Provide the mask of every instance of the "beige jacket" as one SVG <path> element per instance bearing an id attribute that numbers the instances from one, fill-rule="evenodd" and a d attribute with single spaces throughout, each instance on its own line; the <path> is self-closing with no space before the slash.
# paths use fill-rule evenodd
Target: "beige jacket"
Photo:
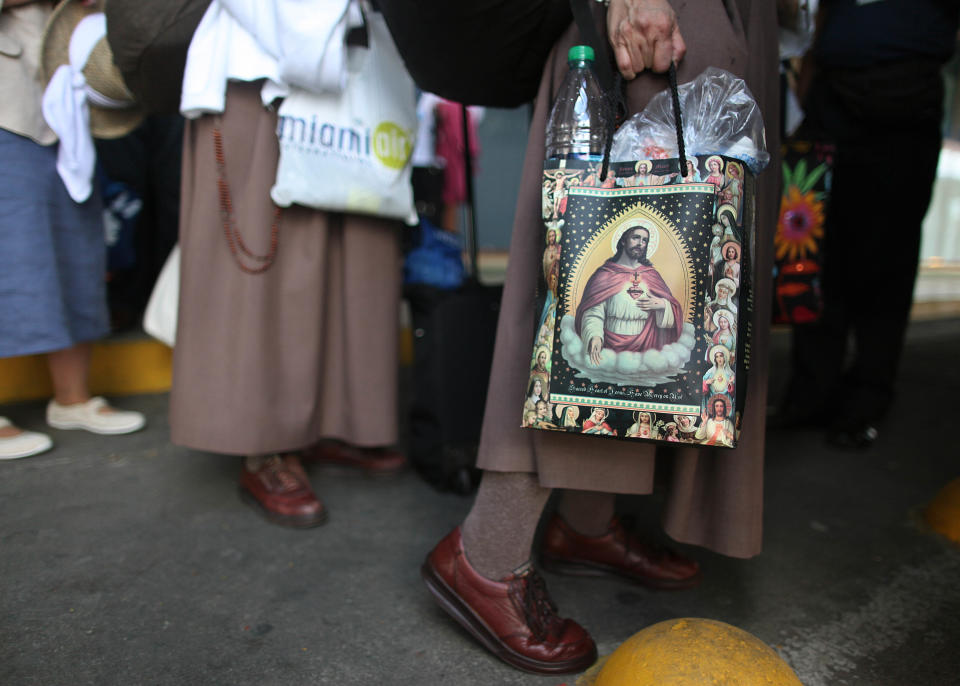
<path id="1" fill-rule="evenodd" d="M 41 103 L 44 86 L 40 73 L 40 48 L 43 29 L 53 7 L 51 2 L 44 1 L 0 10 L 0 81 L 3 85 L 4 97 L 0 98 L 0 128 L 30 138 L 43 145 L 49 145 L 57 141 L 56 134 L 47 126 L 42 114 Z"/>

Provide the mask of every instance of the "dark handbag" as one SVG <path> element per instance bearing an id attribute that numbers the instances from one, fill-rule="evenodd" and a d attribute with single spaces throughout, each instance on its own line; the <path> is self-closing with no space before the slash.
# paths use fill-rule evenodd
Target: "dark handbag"
<path id="1" fill-rule="evenodd" d="M 125 1 L 114 0 L 106 3 L 107 37 L 116 64 L 123 76 L 125 82 L 143 109 L 150 113 L 171 114 L 178 113 L 187 51 L 195 31 L 211 0 L 147 0 Z"/>
<path id="2" fill-rule="evenodd" d="M 535 96 L 547 57 L 555 42 L 572 21 L 568 0 L 456 0 L 378 0 L 378 4 L 408 70 L 419 88 L 456 102 L 495 107 L 515 107 L 530 101 Z"/>

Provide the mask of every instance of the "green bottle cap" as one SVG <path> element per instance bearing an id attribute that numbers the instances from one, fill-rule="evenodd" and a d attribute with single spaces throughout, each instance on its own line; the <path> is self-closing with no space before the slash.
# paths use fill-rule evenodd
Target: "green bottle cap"
<path id="1" fill-rule="evenodd" d="M 593 48 L 587 45 L 575 45 L 570 48 L 568 52 L 568 62 L 581 61 L 588 61 L 592 62 L 595 60 L 595 56 Z"/>

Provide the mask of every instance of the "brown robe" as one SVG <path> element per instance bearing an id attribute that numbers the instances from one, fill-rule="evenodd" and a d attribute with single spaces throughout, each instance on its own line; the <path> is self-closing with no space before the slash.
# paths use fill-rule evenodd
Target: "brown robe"
<path id="1" fill-rule="evenodd" d="M 678 69 L 678 80 L 685 83 L 711 65 L 743 77 L 760 104 L 765 118 L 768 149 L 775 155 L 772 164 L 758 177 L 753 356 L 740 444 L 736 449 L 674 447 L 662 458 L 673 462 L 664 522 L 667 533 L 679 541 L 701 545 L 731 556 L 746 557 L 759 553 L 761 546 L 762 491 L 772 250 L 779 196 L 778 147 L 777 35 L 775 3 L 756 0 L 691 0 L 673 3 L 688 50 Z M 567 70 L 566 52 L 579 38 L 573 26 L 559 40 L 546 64 L 531 124 L 513 233 L 478 461 L 483 470 L 536 473 L 542 486 L 622 493 L 651 493 L 657 451 L 656 446 L 520 429 L 521 399 L 529 377 L 537 274 L 544 247 L 544 231 L 540 211 L 545 122 L 555 93 Z M 651 96 L 667 87 L 666 77 L 644 73 L 628 84 L 627 95 L 630 114 L 641 110 Z"/>
<path id="2" fill-rule="evenodd" d="M 180 242 L 182 253 L 181 286 L 170 415 L 173 442 L 199 450 L 232 454 L 261 454 L 305 448 L 325 436 L 364 446 L 391 445 L 398 440 L 397 404 L 400 279 L 400 223 L 371 217 L 318 211 L 296 206 L 283 210 L 276 261 L 266 273 L 253 275 L 242 272 L 229 252 L 220 215 L 212 129 L 219 118 L 236 226 L 252 253 L 267 253 L 274 206 L 268 194 L 275 178 L 278 155 L 275 114 L 260 105 L 260 83 L 230 83 L 225 114 L 187 121 L 184 140 Z"/>

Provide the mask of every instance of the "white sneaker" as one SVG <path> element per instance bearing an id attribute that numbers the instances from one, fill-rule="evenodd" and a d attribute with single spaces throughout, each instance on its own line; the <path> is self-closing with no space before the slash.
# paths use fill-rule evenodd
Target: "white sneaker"
<path id="1" fill-rule="evenodd" d="M 6 437 L 0 437 L 0 460 L 15 459 L 32 456 L 47 451 L 53 447 L 53 443 L 50 437 L 41 433 L 21 430 L 18 434 Z M 0 416 L 0 428 L 15 426 L 7 419 Z"/>
<path id="2" fill-rule="evenodd" d="M 95 397 L 84 403 L 62 405 L 53 400 L 48 404 L 46 418 L 47 424 L 56 429 L 81 429 L 100 434 L 110 435 L 131 433 L 145 427 L 145 416 L 140 412 L 113 410 L 106 413 L 100 412 L 101 408 L 110 407 L 103 397 Z"/>

